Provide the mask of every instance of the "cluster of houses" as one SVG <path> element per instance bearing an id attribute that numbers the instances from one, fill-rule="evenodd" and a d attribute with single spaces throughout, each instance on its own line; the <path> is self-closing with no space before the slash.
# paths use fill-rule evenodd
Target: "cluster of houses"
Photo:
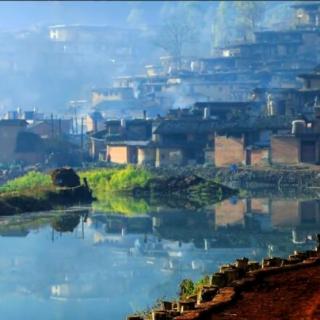
<path id="1" fill-rule="evenodd" d="M 234 164 L 262 166 L 272 164 L 320 163 L 320 72 L 320 54 L 319 50 L 320 38 L 320 3 L 297 2 L 292 6 L 296 13 L 295 28 L 287 30 L 268 30 L 256 32 L 254 41 L 246 41 L 223 48 L 217 48 L 213 57 L 202 59 L 183 58 L 175 59 L 169 57 L 161 58 L 161 66 L 147 66 L 147 75 L 116 78 L 113 87 L 92 91 L 92 105 L 95 111 L 87 117 L 87 125 L 89 144 L 89 152 L 92 159 L 118 163 L 157 166 L 195 164 L 211 164 L 219 167 Z M 162 116 L 158 115 L 159 110 L 164 111 Z"/>
<path id="2" fill-rule="evenodd" d="M 71 138 L 72 126 L 72 119 L 65 119 L 57 118 L 52 115 L 48 118 L 43 114 L 35 110 L 24 111 L 19 108 L 18 110 L 10 111 L 5 114 L 0 120 L 0 165 L 5 166 L 6 164 L 19 163 L 23 165 L 45 164 L 54 166 L 59 165 L 69 164 L 75 155 L 80 155 L 80 146 Z"/>
<path id="3" fill-rule="evenodd" d="M 87 160 L 161 167 L 170 165 L 211 164 L 219 167 L 234 164 L 262 166 L 276 164 L 320 163 L 320 35 L 320 4 L 313 2 L 295 2 L 292 7 L 296 14 L 295 26 L 288 30 L 262 30 L 255 32 L 254 40 L 244 40 L 222 48 L 217 48 L 210 58 L 178 57 L 160 57 L 160 65 L 148 65 L 144 75 L 117 77 L 111 87 L 92 90 L 92 112 L 80 120 L 60 119 L 52 116 L 47 117 L 36 110 L 28 111 L 19 110 L 8 112 L 0 121 L 0 163 L 19 161 L 29 164 L 54 162 L 58 165 L 73 165 L 75 161 L 81 162 Z M 50 30 L 56 42 L 66 37 L 63 27 Z"/>

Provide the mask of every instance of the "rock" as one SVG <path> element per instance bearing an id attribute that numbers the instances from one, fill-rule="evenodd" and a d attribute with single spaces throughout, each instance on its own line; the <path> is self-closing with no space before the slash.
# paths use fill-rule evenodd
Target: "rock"
<path id="1" fill-rule="evenodd" d="M 196 301 L 192 300 L 188 300 L 184 301 L 179 301 L 178 304 L 178 311 L 182 313 L 189 310 L 193 310 L 195 309 Z"/>
<path id="2" fill-rule="evenodd" d="M 249 262 L 248 258 L 245 257 L 241 259 L 237 259 L 236 262 L 236 267 L 244 272 L 246 272 L 248 268 L 248 260 Z"/>
<path id="3" fill-rule="evenodd" d="M 173 310 L 173 302 L 169 301 L 161 301 L 161 306 L 162 310 L 166 311 Z"/>
<path id="4" fill-rule="evenodd" d="M 206 287 L 203 287 L 199 292 L 197 298 L 197 304 L 199 304 L 205 302 L 211 301 L 214 297 L 218 291 L 218 287 L 216 286 L 210 286 Z"/>
<path id="5" fill-rule="evenodd" d="M 259 262 L 253 261 L 249 261 L 248 264 L 248 271 L 254 271 L 260 269 L 261 266 L 260 266 Z"/>
<path id="6" fill-rule="evenodd" d="M 72 188 L 80 186 L 80 178 L 76 172 L 71 168 L 58 168 L 60 169 L 55 169 L 51 174 L 51 178 L 54 185 L 60 187 L 67 187 Z"/>
<path id="7" fill-rule="evenodd" d="M 226 279 L 224 274 L 219 272 L 220 273 L 216 272 L 218 273 L 214 273 L 211 278 L 211 284 L 220 288 L 225 286 L 226 284 Z"/>

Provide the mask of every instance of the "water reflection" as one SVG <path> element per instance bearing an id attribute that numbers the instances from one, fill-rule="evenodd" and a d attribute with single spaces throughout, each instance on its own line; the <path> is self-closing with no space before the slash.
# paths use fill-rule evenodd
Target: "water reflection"
<path id="1" fill-rule="evenodd" d="M 196 279 L 202 275 L 214 271 L 222 264 L 243 256 L 258 260 L 267 255 L 277 255 L 284 256 L 296 249 L 301 250 L 315 246 L 314 235 L 319 232 L 320 222 L 320 200 L 272 198 L 262 198 L 240 199 L 234 197 L 217 204 L 201 209 L 178 209 L 165 206 L 152 206 L 146 214 L 131 216 L 84 210 L 65 213 L 49 213 L 19 217 L 1 218 L 0 223 L 0 308 L 3 319 L 15 320 L 26 319 L 124 319 L 126 314 L 149 306 L 159 297 L 171 297 L 176 295 L 178 283 L 184 278 Z"/>

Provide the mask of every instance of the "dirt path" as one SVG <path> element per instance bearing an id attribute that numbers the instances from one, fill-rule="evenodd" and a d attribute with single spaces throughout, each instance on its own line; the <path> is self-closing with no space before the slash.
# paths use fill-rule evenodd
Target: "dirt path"
<path id="1" fill-rule="evenodd" d="M 287 273 L 275 275 L 265 279 L 265 280 L 260 286 L 242 294 L 242 297 L 238 299 L 236 305 L 231 306 L 223 311 L 212 316 L 211 320 L 227 320 L 231 319 L 242 320 L 246 319 L 273 320 L 320 320 L 320 265 L 303 270 L 293 271 Z"/>

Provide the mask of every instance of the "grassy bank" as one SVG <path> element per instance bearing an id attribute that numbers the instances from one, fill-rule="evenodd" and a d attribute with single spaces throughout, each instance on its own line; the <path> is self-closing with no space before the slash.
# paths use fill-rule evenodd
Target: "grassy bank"
<path id="1" fill-rule="evenodd" d="M 149 211 L 150 206 L 186 207 L 190 209 L 203 207 L 214 202 L 220 201 L 227 196 L 233 195 L 235 191 L 209 180 L 192 175 L 182 176 L 178 174 L 168 176 L 152 173 L 148 170 L 128 165 L 121 168 L 98 168 L 80 171 L 79 175 L 82 181 L 85 177 L 94 196 L 98 200 L 93 205 L 93 209 L 109 212 L 116 212 L 128 215 L 145 213 Z M 65 205 L 74 200 L 81 201 L 81 194 L 75 194 L 78 190 L 57 188 L 52 185 L 50 174 L 35 172 L 29 172 L 28 174 L 10 181 L 0 187 L 0 212 L 27 212 L 31 211 L 33 199 L 35 211 L 47 209 L 52 209 L 52 205 L 61 204 Z"/>
<path id="2" fill-rule="evenodd" d="M 48 174 L 37 172 L 30 172 L 23 176 L 9 181 L 0 187 L 0 215 L 12 215 L 27 212 L 33 212 L 50 210 L 52 209 L 71 205 L 76 203 L 89 201 L 91 197 L 87 190 L 83 185 L 75 189 L 64 189 L 55 187 L 52 183 L 50 175 Z"/>
<path id="3" fill-rule="evenodd" d="M 50 175 L 51 174 L 32 171 L 21 177 L 9 181 L 0 187 L 0 215 L 8 215 L 34 211 L 50 210 L 60 205 L 68 205 L 74 201 L 81 201 L 81 195 L 78 190 L 64 190 L 53 186 Z M 79 174 L 82 179 L 86 178 L 92 191 L 94 196 L 98 201 L 94 204 L 94 208 L 98 210 L 123 213 L 129 215 L 133 213 L 144 213 L 148 211 L 148 206 L 144 200 L 128 199 L 119 194 L 128 193 L 136 187 L 144 187 L 152 176 L 148 171 L 130 166 L 123 168 L 104 168 L 81 171 Z"/>

